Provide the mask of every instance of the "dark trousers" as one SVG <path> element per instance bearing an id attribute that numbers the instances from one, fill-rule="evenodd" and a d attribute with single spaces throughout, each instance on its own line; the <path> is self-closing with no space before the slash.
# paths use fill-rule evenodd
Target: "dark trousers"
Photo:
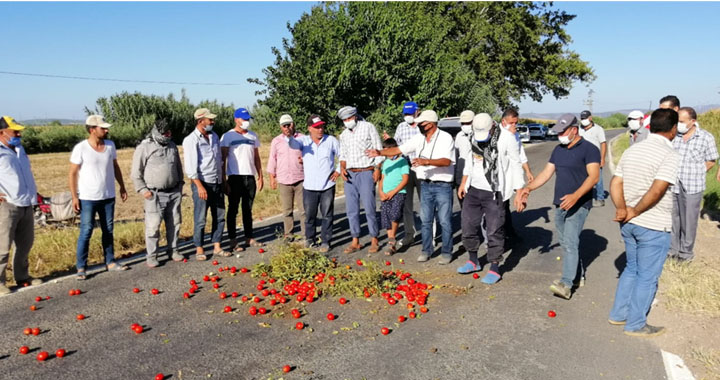
<path id="1" fill-rule="evenodd" d="M 245 239 L 249 240 L 253 238 L 253 223 L 252 208 L 256 192 L 256 184 L 255 177 L 250 175 L 232 175 L 228 177 L 229 192 L 228 199 L 227 224 L 228 238 L 235 241 L 237 233 L 237 222 L 238 206 L 241 204 L 242 217 Z"/>
<path id="2" fill-rule="evenodd" d="M 505 211 L 503 205 L 502 195 L 499 191 L 495 193 L 470 187 L 466 195 L 463 203 L 461 217 L 462 239 L 463 245 L 468 252 L 471 260 L 477 260 L 477 251 L 483 239 L 482 229 L 483 219 L 486 224 L 487 246 L 487 258 L 489 262 L 501 262 L 504 249 L 504 235 Z"/>
<path id="3" fill-rule="evenodd" d="M 510 206 L 510 200 L 508 200 L 503 202 L 505 219 L 504 224 L 504 231 L 506 239 L 513 238 L 517 236 L 513 226 L 512 221 Z"/>
<path id="4" fill-rule="evenodd" d="M 303 190 L 303 203 L 306 217 L 305 226 L 306 240 L 311 243 L 314 243 L 316 238 L 316 227 L 315 227 L 318 211 L 320 211 L 320 218 L 322 222 L 321 233 L 322 244 L 329 246 L 332 236 L 332 227 L 334 215 L 334 208 L 335 186 L 323 191 Z"/>

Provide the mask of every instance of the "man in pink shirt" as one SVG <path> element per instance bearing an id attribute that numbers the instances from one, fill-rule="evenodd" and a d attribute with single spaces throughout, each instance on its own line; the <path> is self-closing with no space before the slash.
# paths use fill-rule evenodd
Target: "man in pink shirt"
<path id="1" fill-rule="evenodd" d="M 303 185 L 304 175 L 301 151 L 290 149 L 289 145 L 285 138 L 290 137 L 297 138 L 303 135 L 296 132 L 294 123 L 290 115 L 285 114 L 280 117 L 281 134 L 272 139 L 267 169 L 270 176 L 271 189 L 278 189 L 283 209 L 284 219 L 284 235 L 286 239 L 292 237 L 294 208 L 298 208 L 300 213 L 299 217 L 302 236 L 305 236 L 303 201 Z"/>

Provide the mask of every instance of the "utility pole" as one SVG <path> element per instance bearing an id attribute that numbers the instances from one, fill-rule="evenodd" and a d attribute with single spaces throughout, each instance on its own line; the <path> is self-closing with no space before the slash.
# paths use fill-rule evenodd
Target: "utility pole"
<path id="1" fill-rule="evenodd" d="M 591 113 L 593 112 L 593 105 L 594 101 L 592 97 L 595 92 L 593 89 L 589 89 L 587 99 L 582 103 L 585 105 L 586 105 Z"/>

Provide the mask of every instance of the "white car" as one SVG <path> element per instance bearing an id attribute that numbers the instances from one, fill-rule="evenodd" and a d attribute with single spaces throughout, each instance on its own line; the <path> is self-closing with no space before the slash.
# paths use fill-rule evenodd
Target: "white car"
<path id="1" fill-rule="evenodd" d="M 529 133 L 531 138 L 544 139 L 546 138 L 546 130 L 544 125 L 535 123 L 537 124 L 530 124 L 528 125 Z"/>
<path id="2" fill-rule="evenodd" d="M 521 142 L 530 142 L 531 140 L 530 132 L 528 127 L 524 125 L 517 125 L 517 131 L 520 137 Z"/>
<path id="3" fill-rule="evenodd" d="M 546 136 L 546 137 L 556 139 L 559 133 L 551 129 L 556 124 L 554 123 L 550 123 L 548 126 L 548 130 Z"/>

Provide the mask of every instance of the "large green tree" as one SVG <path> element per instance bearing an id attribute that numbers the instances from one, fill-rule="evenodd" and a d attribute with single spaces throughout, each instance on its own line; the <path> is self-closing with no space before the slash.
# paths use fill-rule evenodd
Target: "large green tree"
<path id="1" fill-rule="evenodd" d="M 413 99 L 423 108 L 433 108 L 441 115 L 456 115 L 464 109 L 494 113 L 500 107 L 510 106 L 524 95 L 538 101 L 547 93 L 559 98 L 567 95 L 574 81 L 591 81 L 594 77 L 591 67 L 567 47 L 571 40 L 564 28 L 575 16 L 553 8 L 552 3 L 512 2 L 330 2 L 315 6 L 293 25 L 287 24 L 292 38 L 283 40 L 282 50 L 274 47 L 275 62 L 263 70 L 265 79 L 252 78 L 248 81 L 262 86 L 260 104 L 275 113 L 288 112 L 301 119 L 313 112 L 335 120 L 335 111 L 343 105 L 352 105 L 382 129 L 391 129 L 397 124 L 402 103 Z"/>

